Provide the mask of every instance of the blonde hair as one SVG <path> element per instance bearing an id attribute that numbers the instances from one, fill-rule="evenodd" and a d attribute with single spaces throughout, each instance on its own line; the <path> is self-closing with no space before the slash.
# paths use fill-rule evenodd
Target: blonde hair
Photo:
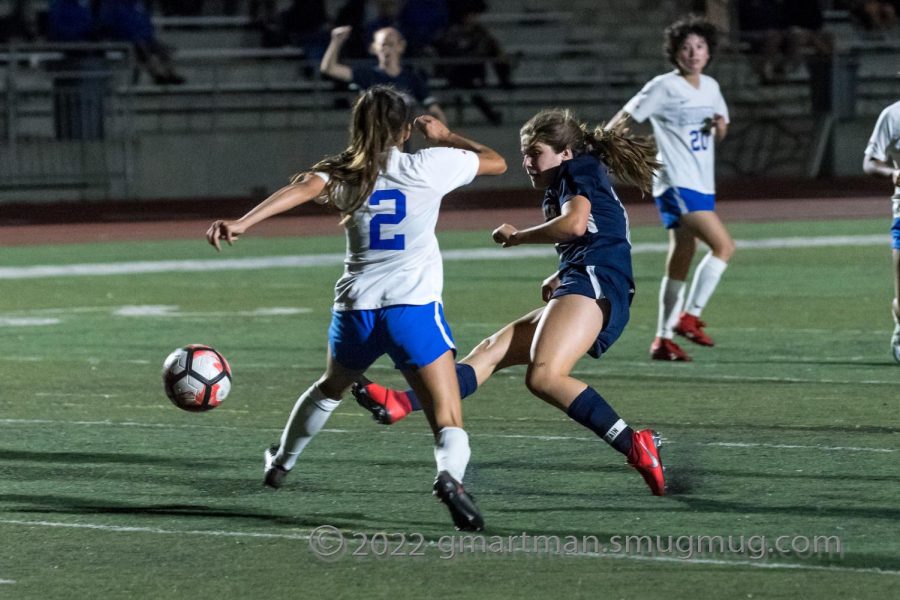
<path id="1" fill-rule="evenodd" d="M 644 192 L 650 192 L 653 172 L 661 166 L 656 157 L 656 144 L 650 136 L 631 136 L 623 122 L 608 130 L 601 124 L 591 130 L 586 123 L 579 122 L 569 109 L 554 108 L 542 110 L 530 119 L 519 131 L 524 147 L 538 142 L 547 144 L 557 153 L 569 148 L 575 156 L 588 153 L 602 161 L 619 180 L 636 186 Z"/>
<path id="2" fill-rule="evenodd" d="M 290 183 L 297 183 L 303 180 L 312 172 L 322 172 L 329 174 L 329 179 L 321 195 L 344 216 L 344 221 L 365 203 L 372 191 L 379 173 L 385 169 L 389 150 L 402 141 L 411 123 L 411 109 L 405 100 L 393 87 L 378 85 L 368 89 L 359 97 L 354 106 L 350 126 L 350 142 L 347 148 L 339 154 L 322 159 L 307 171 L 295 174 Z"/>

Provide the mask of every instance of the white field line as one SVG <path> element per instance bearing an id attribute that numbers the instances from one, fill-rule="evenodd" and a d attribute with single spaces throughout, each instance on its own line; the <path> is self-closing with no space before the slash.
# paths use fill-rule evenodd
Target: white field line
<path id="1" fill-rule="evenodd" d="M 0 585 L 10 584 L 14 584 L 17 582 L 14 580 L 0 579 Z"/>
<path id="2" fill-rule="evenodd" d="M 566 556 L 631 560 L 699 565 L 730 566 L 771 569 L 785 569 L 789 570 L 900 576 L 900 571 L 872 568 L 861 568 L 790 563 L 755 560 L 729 560 L 705 558 L 683 558 L 660 556 L 649 556 L 588 552 L 581 551 Z M 309 541 L 311 536 L 307 534 L 229 531 L 225 530 L 184 530 L 129 526 L 120 526 L 84 523 L 69 523 L 50 521 L 40 521 L 0 519 L 0 524 L 17 526 L 82 529 L 116 533 L 188 536 L 230 537 L 235 538 L 282 539 L 297 541 Z M 530 554 L 527 550 L 515 548 L 515 554 Z M 437 547 L 437 541 L 428 541 L 428 547 Z"/>
<path id="3" fill-rule="evenodd" d="M 0 280 L 12 280 L 63 277 L 146 274 L 157 273 L 239 270 L 255 270 L 273 268 L 300 268 L 330 266 L 343 264 L 344 254 L 271 256 L 246 258 L 191 260 L 143 261 L 111 263 L 89 263 L 62 265 L 40 265 L 24 267 L 0 267 Z M 737 247 L 741 249 L 770 249 L 886 245 L 889 241 L 888 235 L 873 235 L 772 238 L 755 240 L 737 240 Z M 447 250 L 442 252 L 444 261 L 496 260 L 513 260 L 555 256 L 553 249 L 549 246 L 520 248 L 509 250 L 494 248 Z M 631 248 L 633 254 L 666 252 L 669 247 L 667 243 L 638 243 Z"/>
<path id="4" fill-rule="evenodd" d="M 68 425 L 94 427 L 125 427 L 171 429 L 182 429 L 243 430 L 280 431 L 280 428 L 262 428 L 210 425 L 159 423 L 149 423 L 130 421 L 121 422 L 105 420 L 101 421 L 73 421 L 42 419 L 0 419 L 0 426 L 41 425 L 63 426 Z M 900 450 L 893 448 L 831 446 L 774 444 L 750 442 L 703 442 L 684 444 L 695 446 L 713 446 L 727 448 L 752 448 L 791 449 L 836 452 L 894 453 Z M 598 439 L 593 436 L 570 436 L 519 434 L 482 434 L 469 432 L 469 437 L 507 439 L 517 439 L 541 441 L 566 441 L 595 443 Z M 348 429 L 322 429 L 325 433 L 361 435 L 388 432 L 386 428 L 379 428 L 373 425 L 371 429 L 358 430 Z M 425 437 L 431 434 L 419 432 L 398 431 L 394 429 L 393 435 L 409 435 L 417 437 Z M 681 444 L 663 436 L 663 442 L 667 445 Z"/>

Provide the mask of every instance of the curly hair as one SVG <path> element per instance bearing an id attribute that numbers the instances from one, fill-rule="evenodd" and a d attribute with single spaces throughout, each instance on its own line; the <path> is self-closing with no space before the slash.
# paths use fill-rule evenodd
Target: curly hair
<path id="1" fill-rule="evenodd" d="M 669 62 L 677 67 L 678 65 L 676 57 L 679 49 L 689 35 L 694 34 L 701 37 L 706 41 L 711 62 L 718 45 L 718 31 L 716 26 L 701 16 L 692 14 L 679 19 L 665 29 L 663 49 L 665 55 Z"/>

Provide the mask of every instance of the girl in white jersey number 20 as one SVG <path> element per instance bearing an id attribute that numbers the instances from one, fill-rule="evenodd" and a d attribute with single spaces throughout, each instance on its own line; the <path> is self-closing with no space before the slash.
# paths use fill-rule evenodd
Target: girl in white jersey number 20
<path id="1" fill-rule="evenodd" d="M 662 165 L 654 178 L 653 193 L 664 225 L 669 231 L 670 242 L 665 275 L 661 283 L 657 334 L 651 346 L 650 355 L 654 360 L 689 361 L 691 357 L 672 341 L 675 332 L 702 346 L 713 346 L 713 340 L 704 332 L 700 315 L 714 291 L 734 251 L 734 242 L 715 212 L 714 143 L 724 138 L 729 122 L 728 110 L 717 82 L 703 73 L 717 46 L 717 32 L 713 25 L 698 17 L 690 16 L 673 23 L 665 30 L 665 51 L 668 59 L 676 67 L 674 71 L 655 77 L 616 114 L 606 127 L 613 128 L 629 117 L 640 123 L 650 119 Z M 685 303 L 686 281 L 698 238 L 712 249 L 698 265 Z"/>
<path id="2" fill-rule="evenodd" d="M 258 222 L 317 198 L 340 210 L 348 241 L 344 273 L 336 285 L 325 373 L 298 398 L 278 444 L 265 451 L 265 484 L 278 489 L 307 444 L 322 428 L 348 388 L 380 356 L 387 353 L 423 402 L 435 439 L 434 451 L 438 473 L 432 491 L 448 508 L 457 529 L 482 530 L 483 518 L 461 484 L 470 454 L 467 434 L 463 429 L 461 405 L 454 360 L 455 346 L 442 310 L 442 259 L 434 231 L 443 195 L 483 174 L 497 175 L 506 171 L 505 160 L 490 148 L 452 133 L 436 118 L 422 115 L 414 124 L 435 146 L 410 155 L 399 150 L 412 132 L 411 112 L 403 97 L 390 87 L 374 86 L 362 94 L 353 108 L 349 146 L 340 154 L 325 158 L 237 220 L 215 220 L 207 231 L 207 239 L 218 251 L 221 239 L 230 244 Z"/>

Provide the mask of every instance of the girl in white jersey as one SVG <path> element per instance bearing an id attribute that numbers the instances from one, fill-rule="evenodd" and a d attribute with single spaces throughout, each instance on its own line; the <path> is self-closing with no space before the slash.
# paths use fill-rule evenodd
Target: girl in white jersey
<path id="1" fill-rule="evenodd" d="M 374 86 L 362 94 L 354 107 L 347 150 L 321 161 L 239 219 L 214 221 L 207 231 L 207 239 L 218 251 L 221 239 L 230 244 L 258 222 L 315 199 L 331 204 L 342 213 L 348 241 L 344 275 L 337 281 L 325 373 L 297 399 L 279 443 L 265 452 L 265 484 L 278 489 L 306 445 L 320 431 L 350 385 L 380 356 L 387 353 L 421 397 L 434 435 L 438 476 L 434 484 L 434 494 L 446 504 L 458 529 L 479 530 L 484 526 L 480 514 L 461 484 L 470 454 L 468 439 L 462 425 L 460 398 L 454 363 L 455 347 L 441 307 L 442 261 L 434 231 L 442 196 L 481 174 L 501 174 L 507 169 L 504 159 L 490 148 L 451 132 L 433 116 L 418 117 L 415 124 L 425 137 L 439 146 L 408 155 L 400 150 L 412 131 L 409 108 L 400 94 L 388 86 Z"/>
<path id="2" fill-rule="evenodd" d="M 882 110 L 866 147 L 863 166 L 864 172 L 870 175 L 889 178 L 895 187 L 892 198 L 893 210 L 892 244 L 895 290 L 895 296 L 892 302 L 892 313 L 895 325 L 891 340 L 891 349 L 894 360 L 900 363 L 900 100 Z"/>
<path id="3" fill-rule="evenodd" d="M 702 330 L 705 325 L 699 318 L 734 252 L 734 241 L 714 211 L 715 201 L 714 158 L 715 143 L 725 137 L 729 120 L 728 110 L 716 81 L 703 73 L 717 46 L 717 32 L 712 24 L 698 17 L 689 16 L 674 23 L 665 30 L 665 51 L 668 59 L 676 67 L 674 71 L 655 77 L 616 114 L 606 127 L 612 128 L 629 118 L 639 122 L 650 120 L 656 140 L 662 167 L 654 178 L 653 193 L 664 225 L 669 231 L 670 242 L 665 275 L 662 280 L 659 299 L 658 329 L 650 350 L 651 359 L 688 362 L 691 358 L 672 340 L 675 332 L 700 345 L 713 347 L 713 340 Z M 696 248 L 697 238 L 712 248 L 698 265 L 685 303 L 686 280 Z"/>

